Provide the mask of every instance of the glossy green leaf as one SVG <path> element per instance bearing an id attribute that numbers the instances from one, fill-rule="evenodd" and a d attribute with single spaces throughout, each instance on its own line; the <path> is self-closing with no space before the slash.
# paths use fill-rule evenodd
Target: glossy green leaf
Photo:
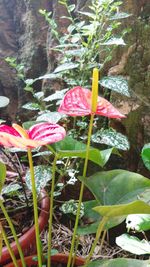
<path id="1" fill-rule="evenodd" d="M 76 140 L 71 137 L 68 136 L 63 139 L 63 140 L 52 145 L 51 145 L 55 151 L 57 151 L 59 158 L 68 157 L 76 157 L 85 158 L 86 154 L 86 145 L 83 143 Z M 109 158 L 111 154 L 111 153 L 116 152 L 114 149 L 108 149 L 101 151 L 97 149 L 91 147 L 90 149 L 89 156 L 89 160 L 103 167 L 105 165 Z"/>
<path id="2" fill-rule="evenodd" d="M 77 233 L 80 235 L 85 235 L 95 233 L 97 232 L 97 229 L 99 225 L 102 218 L 102 216 L 93 210 L 93 208 L 99 205 L 98 201 L 94 200 L 90 200 L 90 201 L 83 202 L 84 208 L 84 215 L 83 222 L 87 222 L 82 225 L 83 226 L 78 226 L 78 228 Z M 109 219 L 105 226 L 105 230 L 106 228 L 107 230 L 119 224 L 123 221 L 124 221 L 125 217 L 123 216 L 121 217 L 117 217 Z"/>
<path id="3" fill-rule="evenodd" d="M 69 12 L 72 12 L 75 8 L 76 7 L 75 4 L 71 4 L 73 5 L 68 5 L 68 8 Z"/>
<path id="4" fill-rule="evenodd" d="M 66 71 L 77 68 L 79 65 L 79 63 L 75 63 L 69 62 L 71 63 L 65 63 L 57 67 L 54 71 L 54 73 L 57 73 L 62 72 L 68 70 Z"/>
<path id="5" fill-rule="evenodd" d="M 127 204 L 114 205 L 104 206 L 98 206 L 94 208 L 93 208 L 96 212 L 100 213 L 100 215 L 108 217 L 113 217 L 126 215 L 131 214 L 144 213 L 142 214 L 150 213 L 150 205 L 149 205 L 142 201 L 138 200 L 137 201 L 131 202 Z"/>
<path id="6" fill-rule="evenodd" d="M 34 97 L 38 99 L 36 100 L 41 100 L 44 96 L 44 92 L 40 91 L 35 93 L 34 92 Z"/>
<path id="7" fill-rule="evenodd" d="M 8 100 L 10 99 L 4 96 L 0 96 L 0 108 L 6 107 L 9 103 L 10 101 Z"/>
<path id="8" fill-rule="evenodd" d="M 115 131 L 115 130 L 111 128 L 109 129 L 103 129 L 99 131 L 92 135 L 92 141 L 96 143 L 105 144 L 109 146 L 111 146 L 121 150 L 128 150 L 130 147 L 127 137 L 120 133 Z"/>
<path id="9" fill-rule="evenodd" d="M 5 181 L 6 175 L 6 168 L 5 163 L 4 165 L 1 161 L 0 164 L 0 195 Z"/>
<path id="10" fill-rule="evenodd" d="M 144 164 L 149 171 L 150 169 L 150 143 L 146 144 L 145 144 L 142 150 L 141 157 L 142 155 L 142 159 L 144 163 Z"/>
<path id="11" fill-rule="evenodd" d="M 126 221 L 126 227 L 128 231 L 131 230 L 135 231 L 137 232 L 150 230 L 150 214 L 131 214 L 127 216 Z"/>
<path id="12" fill-rule="evenodd" d="M 36 189 L 39 194 L 40 190 L 44 188 L 49 180 L 51 180 L 51 169 L 49 167 L 42 165 L 38 165 L 40 166 L 35 166 L 34 169 L 35 181 L 36 185 Z M 25 180 L 26 184 L 31 191 L 32 186 L 31 185 L 30 170 L 28 170 L 25 176 Z"/>
<path id="13" fill-rule="evenodd" d="M 38 103 L 28 103 L 24 105 L 21 107 L 28 110 L 40 110 L 40 107 Z"/>
<path id="14" fill-rule="evenodd" d="M 23 128 L 27 130 L 34 125 L 40 123 L 36 121 L 27 121 L 22 124 Z"/>
<path id="15" fill-rule="evenodd" d="M 63 98 L 65 94 L 68 90 L 69 89 L 62 89 L 64 90 L 57 91 L 53 94 L 52 94 L 49 96 L 45 98 L 44 97 L 44 101 L 48 102 L 51 101 L 61 99 Z"/>
<path id="16" fill-rule="evenodd" d="M 137 199 L 138 195 L 142 193 L 147 189 L 150 187 L 150 180 L 139 174 L 132 172 L 131 172 L 124 170 L 118 169 L 116 170 L 98 172 L 91 176 L 84 179 L 83 177 L 79 177 L 79 179 L 84 181 L 85 184 L 88 188 L 93 194 L 97 200 L 102 205 L 113 205 L 127 203 L 130 201 L 133 201 Z"/>
<path id="17" fill-rule="evenodd" d="M 134 259 L 120 258 L 116 258 L 118 259 L 103 260 L 99 260 L 90 262 L 87 266 L 90 267 L 146 267 L 150 266 L 150 265 L 149 261 L 140 260 Z"/>
<path id="18" fill-rule="evenodd" d="M 117 237 L 116 240 L 116 244 L 124 250 L 134 254 L 137 255 L 139 255 L 150 254 L 150 243 L 146 240 L 145 239 L 141 240 L 138 238 L 134 236 L 130 236 L 129 234 L 122 234 L 122 235 Z"/>
<path id="19" fill-rule="evenodd" d="M 113 45 L 118 45 L 116 46 L 120 45 L 124 45 L 122 46 L 126 45 L 123 39 L 121 38 L 117 38 L 113 37 L 111 38 L 105 42 L 100 44 L 103 45 L 108 45 L 106 46 Z"/>
<path id="20" fill-rule="evenodd" d="M 109 18 L 111 20 L 118 20 L 130 17 L 131 15 L 131 14 L 123 12 L 117 12 L 115 15 Z"/>
<path id="21" fill-rule="evenodd" d="M 45 121 L 50 123 L 54 123 L 54 124 L 58 123 L 58 121 L 62 119 L 64 116 L 65 118 L 65 115 L 58 112 L 47 112 L 45 113 L 44 113 L 38 116 L 37 119 L 38 123 L 40 121 Z"/>
<path id="22" fill-rule="evenodd" d="M 130 97 L 130 94 L 127 80 L 122 76 L 109 76 L 105 77 L 100 80 L 100 84 L 104 87 L 108 89 L 112 90 L 128 97 Z"/>

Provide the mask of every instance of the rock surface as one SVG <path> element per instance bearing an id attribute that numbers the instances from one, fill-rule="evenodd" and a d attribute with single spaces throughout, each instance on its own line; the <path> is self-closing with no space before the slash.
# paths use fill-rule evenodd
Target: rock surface
<path id="1" fill-rule="evenodd" d="M 66 31 L 69 21 L 60 17 L 67 14 L 65 8 L 60 5 L 58 0 L 48 1 L 50 0 L 0 0 L 0 61 L 1 65 L 0 72 L 0 95 L 9 96 L 11 105 L 8 106 L 7 110 L 1 110 L 1 117 L 12 120 L 17 120 L 17 115 L 20 115 L 22 103 L 27 102 L 27 95 L 23 89 L 23 84 L 18 83 L 15 71 L 7 65 L 4 59 L 9 56 L 17 57 L 18 61 L 25 65 L 25 76 L 28 78 L 34 78 L 53 71 L 59 62 L 57 53 L 52 52 L 51 48 L 56 42 L 52 36 L 50 28 L 43 17 L 39 13 L 40 8 L 52 11 L 53 15 L 57 22 L 59 30 L 62 34 Z M 149 23 L 150 5 L 147 0 L 123 0 L 124 9 L 134 15 L 123 23 L 131 28 L 131 32 L 128 37 L 127 41 L 128 45 L 118 53 L 116 58 L 111 64 L 111 68 L 108 68 L 107 73 L 113 75 L 120 74 L 128 78 L 130 87 L 132 92 L 131 100 L 112 94 L 112 100 L 119 108 L 127 113 L 127 118 L 122 124 L 118 122 L 112 125 L 116 128 L 124 128 L 132 144 L 129 162 L 129 169 L 136 170 L 139 168 L 139 157 L 141 148 L 145 142 L 149 142 L 150 132 L 149 121 L 150 123 L 149 108 L 150 96 L 149 92 L 150 76 L 150 27 Z M 44 90 L 52 90 L 61 89 L 61 84 L 56 81 L 52 82 L 46 81 L 35 83 L 35 90 L 41 89 Z M 72 0 L 71 3 L 76 3 L 76 11 L 85 7 L 89 2 L 89 0 Z"/>

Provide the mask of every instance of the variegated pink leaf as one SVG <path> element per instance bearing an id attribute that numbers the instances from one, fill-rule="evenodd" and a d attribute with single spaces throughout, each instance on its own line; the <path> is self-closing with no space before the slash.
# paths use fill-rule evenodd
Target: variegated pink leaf
<path id="1" fill-rule="evenodd" d="M 29 148 L 36 148 L 36 147 L 56 142 L 62 140 L 65 136 L 66 134 L 65 129 L 57 124 L 44 123 L 40 123 L 33 126 L 27 131 L 25 130 L 21 127 L 17 125 L 14 125 L 15 129 L 12 127 L 5 125 L 0 125 L 0 145 L 2 145 L 6 147 L 14 147 L 26 149 Z"/>
<path id="2" fill-rule="evenodd" d="M 58 111 L 67 115 L 74 116 L 85 116 L 91 114 L 92 114 L 91 106 L 92 102 L 92 92 L 89 90 L 78 86 L 68 91 L 64 97 Z M 104 98 L 98 96 L 97 110 L 96 110 L 95 114 L 111 118 L 125 118 L 125 116 L 118 111 L 111 103 Z"/>

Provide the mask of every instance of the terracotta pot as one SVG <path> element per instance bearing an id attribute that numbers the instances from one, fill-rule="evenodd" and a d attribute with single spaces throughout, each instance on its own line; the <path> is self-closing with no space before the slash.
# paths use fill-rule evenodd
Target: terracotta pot
<path id="1" fill-rule="evenodd" d="M 52 263 L 58 264 L 61 263 L 67 264 L 68 260 L 68 255 L 64 254 L 57 254 L 51 257 Z M 25 261 L 27 265 L 27 267 L 37 267 L 37 263 L 34 259 L 33 261 L 33 257 L 36 257 L 34 256 L 29 256 L 25 258 Z M 79 257 L 76 257 L 75 262 L 75 266 L 80 266 L 84 265 L 85 262 L 83 258 Z M 10 263 L 3 267 L 14 267 L 14 264 L 12 263 Z M 16 262 L 18 263 L 18 267 L 22 267 L 21 261 L 19 260 Z"/>
<path id="2" fill-rule="evenodd" d="M 19 242 L 21 246 L 25 256 L 28 255 L 30 255 L 36 252 L 36 244 L 35 239 L 36 241 L 35 233 L 35 229 L 34 224 L 30 229 L 19 238 Z M 41 210 L 38 220 L 40 232 L 42 232 L 45 226 L 47 225 L 49 217 L 49 211 L 50 203 L 49 198 L 45 190 L 42 190 L 41 193 L 41 207 L 40 205 Z M 0 259 L 0 265 L 4 266 L 3 265 L 11 261 L 11 257 L 8 250 L 6 246 L 2 249 L 2 255 Z M 17 250 L 16 242 L 12 242 L 11 245 L 12 248 L 17 258 L 18 255 L 18 248 Z"/>

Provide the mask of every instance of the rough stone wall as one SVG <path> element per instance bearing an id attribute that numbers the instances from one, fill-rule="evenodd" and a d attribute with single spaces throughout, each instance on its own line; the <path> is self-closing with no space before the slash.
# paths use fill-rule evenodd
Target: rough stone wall
<path id="1" fill-rule="evenodd" d="M 59 30 L 63 35 L 69 22 L 65 19 L 60 19 L 61 15 L 66 15 L 66 10 L 60 6 L 58 0 L 0 0 L 0 62 L 1 66 L 0 71 L 0 94 L 5 95 L 10 97 L 11 103 L 7 111 L 11 120 L 16 118 L 18 109 L 27 97 L 24 93 L 21 85 L 17 81 L 14 70 L 9 67 L 3 59 L 8 56 L 14 56 L 25 65 L 25 73 L 27 78 L 34 78 L 46 73 L 52 72 L 59 62 L 57 53 L 52 52 L 51 48 L 57 40 L 53 39 L 50 28 L 38 11 L 40 8 L 53 11 L 53 16 L 57 21 Z M 120 74 L 128 78 L 130 87 L 132 91 L 132 95 L 131 100 L 112 94 L 112 100 L 116 106 L 127 113 L 127 119 L 122 122 L 112 122 L 113 127 L 126 132 L 132 144 L 131 152 L 127 155 L 128 161 L 128 168 L 135 171 L 140 168 L 139 161 L 139 155 L 142 147 L 145 142 L 149 142 L 150 132 L 149 121 L 150 123 L 149 109 L 150 93 L 149 95 L 150 73 L 150 27 L 149 23 L 150 5 L 149 1 L 145 0 L 123 0 L 123 9 L 134 15 L 129 19 L 125 20 L 124 25 L 131 27 L 131 31 L 126 40 L 128 45 L 125 48 L 117 50 L 116 55 L 110 65 L 106 67 L 106 73 L 113 75 Z M 36 89 L 42 88 L 44 90 L 48 88 L 50 90 L 61 89 L 61 84 L 56 81 L 51 83 L 47 80 L 36 84 Z M 82 9 L 86 7 L 90 1 L 88 0 L 71 0 L 71 3 L 76 3 L 76 10 Z"/>
<path id="2" fill-rule="evenodd" d="M 6 57 L 15 57 L 18 59 L 18 63 L 24 64 L 25 68 L 25 73 L 26 77 L 37 77 L 45 73 L 47 69 L 47 62 L 46 43 L 48 26 L 47 25 L 44 18 L 38 12 L 40 8 L 48 10 L 51 10 L 51 1 L 47 0 L 2 0 L 0 2 L 0 62 L 1 66 L 0 71 L 0 95 L 4 95 L 10 97 L 10 104 L 6 110 L 1 110 L 1 114 L 3 114 L 3 118 L 8 118 L 8 116 L 10 120 L 15 120 L 22 104 L 22 103 L 26 101 L 26 95 L 23 89 L 23 84 L 18 82 L 15 70 L 9 67 L 5 60 Z"/>

